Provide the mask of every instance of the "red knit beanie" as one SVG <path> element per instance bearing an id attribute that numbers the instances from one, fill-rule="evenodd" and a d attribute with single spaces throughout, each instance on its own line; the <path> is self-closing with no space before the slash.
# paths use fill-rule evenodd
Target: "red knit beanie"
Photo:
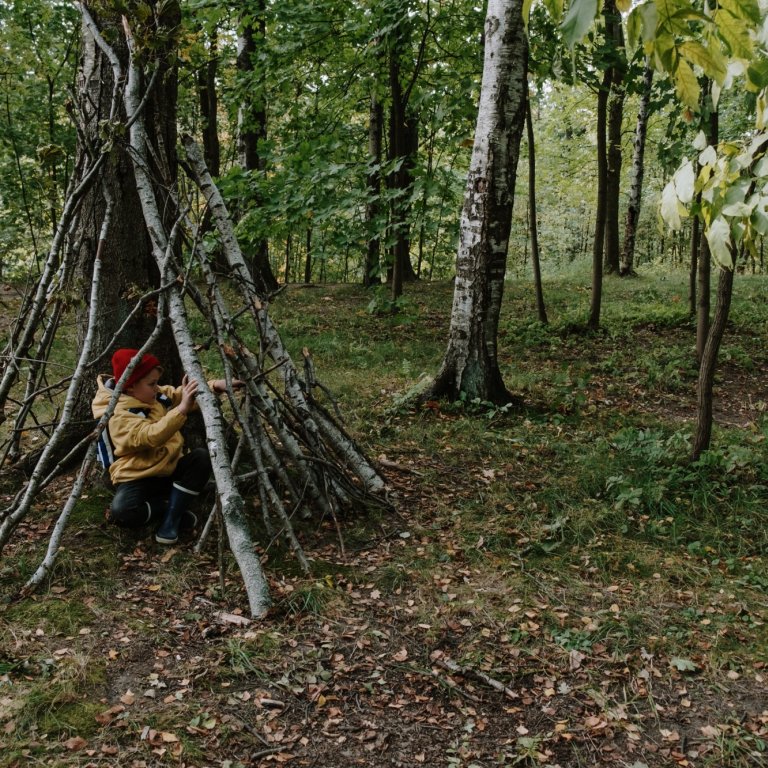
<path id="1" fill-rule="evenodd" d="M 155 368 L 161 368 L 159 360 L 153 355 L 148 353 L 142 356 L 141 360 L 124 384 L 123 389 L 125 390 L 129 388 Z M 127 367 L 133 357 L 137 355 L 138 349 L 123 348 L 117 350 L 112 357 L 112 365 L 114 379 L 116 383 Z"/>

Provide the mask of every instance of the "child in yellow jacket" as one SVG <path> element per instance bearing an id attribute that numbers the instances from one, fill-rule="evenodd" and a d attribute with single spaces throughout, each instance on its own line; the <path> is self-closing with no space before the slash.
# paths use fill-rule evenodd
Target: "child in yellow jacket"
<path id="1" fill-rule="evenodd" d="M 107 466 L 116 491 L 107 518 L 123 527 L 135 528 L 160 522 L 154 538 L 161 544 L 175 544 L 183 519 L 187 527 L 194 527 L 196 519 L 190 508 L 192 501 L 203 489 L 212 472 L 208 451 L 200 447 L 185 453 L 183 437 L 180 432 L 189 414 L 196 406 L 197 382 L 184 376 L 180 387 L 158 385 L 162 370 L 159 359 L 151 354 L 145 354 L 126 381 L 99 444 L 99 459 Z M 99 418 L 105 412 L 115 385 L 138 350 L 124 348 L 116 351 L 112 358 L 113 378 L 97 377 L 98 390 L 92 404 L 93 416 Z M 207 382 L 212 391 L 218 393 L 226 392 L 226 380 L 218 379 Z"/>

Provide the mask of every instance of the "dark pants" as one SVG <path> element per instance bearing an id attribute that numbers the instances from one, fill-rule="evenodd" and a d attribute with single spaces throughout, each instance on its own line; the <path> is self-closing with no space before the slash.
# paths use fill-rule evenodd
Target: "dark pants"
<path id="1" fill-rule="evenodd" d="M 165 514 L 168 498 L 174 485 L 194 496 L 203 490 L 211 474 L 210 456 L 204 448 L 197 448 L 184 455 L 179 461 L 173 474 L 166 477 L 150 477 L 118 484 L 111 506 L 111 516 L 113 521 L 122 527 L 135 528 L 160 522 Z"/>

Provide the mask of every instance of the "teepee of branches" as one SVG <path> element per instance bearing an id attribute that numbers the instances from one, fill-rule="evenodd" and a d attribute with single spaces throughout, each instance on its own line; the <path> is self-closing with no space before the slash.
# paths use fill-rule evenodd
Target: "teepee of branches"
<path id="1" fill-rule="evenodd" d="M 291 523 L 296 515 L 337 519 L 339 511 L 389 504 L 384 480 L 343 427 L 334 409 L 324 408 L 316 396 L 320 390 L 310 353 L 304 349 L 301 370 L 290 356 L 268 312 L 268 298 L 257 294 L 223 199 L 206 168 L 200 151 L 191 136 L 182 139 L 189 178 L 187 186 L 153 176 L 153 169 L 167 167 L 168 158 L 157 158 L 157 145 L 149 142 L 145 117 L 147 101 L 159 78 L 145 49 L 139 54 L 130 19 L 122 17 L 120 30 L 129 55 L 125 67 L 85 5 L 81 4 L 85 32 L 113 68 L 110 120 L 121 128 L 111 131 L 111 142 L 122 135 L 132 164 L 143 217 L 160 277 L 160 286 L 141 295 L 121 328 L 151 303 L 157 305 L 155 326 L 139 353 L 148 350 L 169 326 L 184 370 L 203 385 L 205 378 L 198 351 L 215 346 L 228 385 L 236 378 L 246 382 L 244 397 L 228 396 L 232 416 L 225 420 L 219 400 L 204 386 L 200 386 L 198 400 L 213 468 L 217 500 L 230 548 L 241 572 L 252 616 L 262 616 L 270 604 L 268 586 L 255 546 L 241 488 L 255 479 L 266 532 L 285 537 L 303 568 L 309 567 Z M 116 345 L 117 332 L 109 344 L 95 343 L 96 318 L 104 308 L 103 250 L 110 237 L 115 201 L 104 171 L 113 148 L 106 142 L 83 153 L 46 260 L 34 290 L 28 293 L 0 360 L 0 411 L 6 437 L 0 448 L 0 461 L 6 464 L 18 453 L 22 432 L 30 425 L 40 427 L 35 407 L 61 391 L 45 443 L 30 474 L 8 506 L 0 511 L 0 556 L 40 492 L 75 456 L 81 463 L 50 537 L 45 557 L 20 592 L 30 592 L 50 575 L 69 517 L 94 468 L 97 436 L 105 429 L 132 364 L 118 383 L 106 413 L 89 433 L 62 456 L 78 396 L 90 387 Z M 51 384 L 50 350 L 60 328 L 72 282 L 73 238 L 85 193 L 97 189 L 103 197 L 103 213 L 90 284 L 88 320 L 73 375 Z M 193 212 L 202 217 L 201 196 L 218 230 L 220 246 L 229 269 L 227 298 L 200 242 Z M 210 331 L 209 339 L 194 339 L 188 317 L 191 310 L 202 314 Z M 168 223 L 168 199 L 174 214 Z M 210 519 L 197 546 L 208 532 Z M 158 187 L 167 195 L 159 200 Z"/>

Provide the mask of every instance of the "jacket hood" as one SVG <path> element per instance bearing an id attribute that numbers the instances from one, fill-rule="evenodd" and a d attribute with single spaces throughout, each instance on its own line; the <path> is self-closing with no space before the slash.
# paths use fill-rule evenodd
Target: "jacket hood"
<path id="1" fill-rule="evenodd" d="M 100 418 L 104 413 L 108 406 L 114 390 L 115 382 L 113 378 L 105 374 L 97 376 L 97 391 L 92 403 L 92 413 L 95 418 Z M 135 407 L 140 407 L 144 408 L 148 407 L 145 403 L 122 392 L 120 401 L 130 408 Z"/>

